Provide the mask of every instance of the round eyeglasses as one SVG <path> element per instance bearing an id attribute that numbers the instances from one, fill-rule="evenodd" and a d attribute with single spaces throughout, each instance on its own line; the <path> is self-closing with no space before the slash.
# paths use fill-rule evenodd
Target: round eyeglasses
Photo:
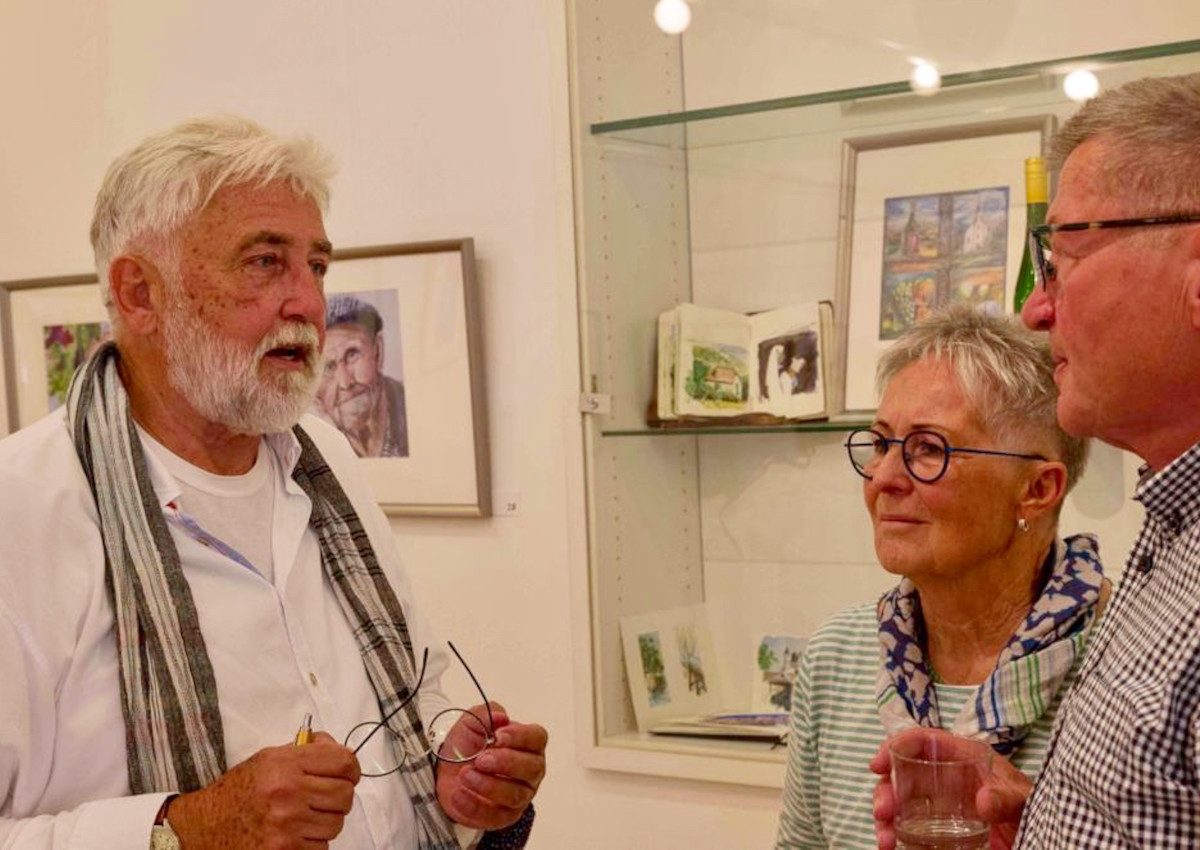
<path id="1" fill-rule="evenodd" d="M 447 708 L 435 715 L 430 721 L 426 730 L 428 746 L 423 742 L 408 740 L 388 724 L 393 717 L 415 699 L 424 679 L 429 651 L 428 646 L 424 650 L 420 672 L 416 684 L 408 695 L 381 721 L 365 721 L 352 728 L 344 740 L 344 745 L 357 755 L 372 737 L 382 729 L 390 739 L 391 766 L 375 764 L 362 764 L 362 777 L 383 777 L 400 770 L 410 758 L 423 758 L 452 763 L 470 763 L 495 743 L 495 726 L 490 703 L 477 679 L 453 643 L 446 642 L 463 667 L 479 692 L 486 715 L 486 720 L 474 711 L 460 708 Z M 453 729 L 461 723 L 461 728 L 454 734 L 450 749 L 443 753 L 443 744 L 447 742 Z"/>
<path id="2" fill-rule="evenodd" d="M 889 438 L 872 429 L 860 429 L 851 432 L 845 444 L 852 465 L 857 473 L 867 480 L 873 479 L 873 472 L 884 458 L 892 445 L 901 445 L 901 456 L 908 474 L 914 479 L 923 483 L 935 483 L 946 473 L 951 454 L 971 454 L 1045 461 L 1046 457 L 1039 455 L 950 446 L 945 437 L 936 432 L 925 430 L 912 431 L 902 439 Z"/>

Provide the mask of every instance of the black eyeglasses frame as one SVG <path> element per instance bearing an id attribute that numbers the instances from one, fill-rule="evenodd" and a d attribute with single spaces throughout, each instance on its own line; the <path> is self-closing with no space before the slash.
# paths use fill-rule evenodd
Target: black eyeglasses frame
<path id="1" fill-rule="evenodd" d="M 854 447 L 877 446 L 882 442 L 890 451 L 890 446 L 898 444 L 901 448 L 901 456 L 906 472 L 916 481 L 927 484 L 934 484 L 943 477 L 948 469 L 950 459 L 953 454 L 969 454 L 1005 457 L 1030 460 L 1048 461 L 1044 455 L 951 446 L 944 436 L 937 432 L 924 429 L 913 430 L 903 438 L 889 438 L 874 429 L 857 429 L 849 434 L 844 444 L 853 469 L 866 480 L 872 480 L 873 476 L 855 460 Z M 931 477 L 925 477 L 914 471 L 911 459 L 911 450 L 904 448 L 913 437 L 931 437 L 942 444 L 944 450 L 940 472 Z M 870 443 L 854 441 L 862 435 L 872 435 Z M 886 452 L 878 460 L 886 456 Z"/>
<path id="2" fill-rule="evenodd" d="M 1031 227 L 1028 232 L 1029 246 L 1034 257 L 1037 281 L 1041 289 L 1045 291 L 1049 281 L 1056 276 L 1056 269 L 1052 261 L 1047 260 L 1047 255 L 1052 254 L 1049 238 L 1052 234 L 1062 232 L 1074 232 L 1092 230 L 1192 224 L 1200 223 L 1200 214 L 1174 214 L 1170 215 L 1080 222 L 1045 224 Z"/>

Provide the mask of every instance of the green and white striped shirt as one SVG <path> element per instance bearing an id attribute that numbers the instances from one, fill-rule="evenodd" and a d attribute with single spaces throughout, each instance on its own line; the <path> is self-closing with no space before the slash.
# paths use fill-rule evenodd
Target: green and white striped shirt
<path id="1" fill-rule="evenodd" d="M 872 796 L 878 777 L 867 766 L 886 737 L 876 711 L 876 684 L 881 663 L 875 602 L 844 610 L 824 623 L 809 642 L 800 666 L 790 722 L 788 762 L 777 850 L 796 848 L 876 848 L 872 812 Z M 1083 655 L 1081 651 L 1058 693 L 1010 760 L 1032 780 L 1041 770 L 1058 704 L 1077 674 Z M 943 725 L 948 726 L 973 697 L 977 686 L 935 685 Z M 1087 634 L 1077 634 L 1075 638 L 1081 650 Z"/>

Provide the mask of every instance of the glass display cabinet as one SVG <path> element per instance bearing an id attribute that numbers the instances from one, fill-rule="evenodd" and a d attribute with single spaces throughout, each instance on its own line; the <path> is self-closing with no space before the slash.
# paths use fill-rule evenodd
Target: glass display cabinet
<path id="1" fill-rule="evenodd" d="M 837 609 L 873 596 L 896 581 L 877 565 L 859 480 L 845 460 L 844 433 L 871 418 L 873 371 L 890 286 L 902 286 L 904 277 L 889 264 L 886 242 L 919 198 L 961 196 L 997 189 L 1005 202 L 991 213 L 995 260 L 982 277 L 948 272 L 953 297 L 1009 305 L 1024 235 L 1023 157 L 1039 155 L 1050 131 L 1077 108 L 1062 92 L 1062 75 L 1079 67 L 1093 71 L 1105 89 L 1135 77 L 1200 71 L 1200 42 L 1179 43 L 948 75 L 932 98 L 915 95 L 906 80 L 690 111 L 685 105 L 682 47 L 645 25 L 649 13 L 640 10 L 636 23 L 583 0 L 572 4 L 575 169 L 589 544 L 588 616 L 591 641 L 585 691 L 595 712 L 580 720 L 580 750 L 587 766 L 762 786 L 782 784 L 784 751 L 762 743 L 652 736 L 637 730 L 620 636 L 621 617 L 706 602 L 728 708 L 738 708 L 752 687 L 755 648 L 764 634 L 805 636 Z M 825 350 L 838 383 L 829 419 L 774 427 L 653 429 L 646 424 L 655 384 L 657 316 L 685 301 L 747 313 L 818 299 L 833 301 L 837 332 Z M 1063 531 L 1093 526 L 1098 519 L 1135 528 L 1123 512 L 1130 465 L 1101 453 L 1064 511 Z"/>

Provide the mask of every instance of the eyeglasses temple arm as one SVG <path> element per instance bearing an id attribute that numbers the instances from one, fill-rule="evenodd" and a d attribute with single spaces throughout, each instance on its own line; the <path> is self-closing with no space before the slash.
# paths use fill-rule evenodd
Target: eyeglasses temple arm
<path id="1" fill-rule="evenodd" d="M 1048 459 L 1042 455 L 1032 454 L 1027 454 L 990 450 L 966 448 L 961 448 L 950 446 L 946 448 L 950 452 L 982 454 L 988 455 L 1014 457 L 1026 459 L 1046 461 Z"/>
<path id="2" fill-rule="evenodd" d="M 451 641 L 447 640 L 448 645 L 464 668 L 479 692 L 483 700 L 483 704 L 487 713 L 489 729 L 489 740 L 494 735 L 495 729 L 495 725 L 490 703 L 478 680 L 475 676 L 465 660 Z"/>
<path id="3" fill-rule="evenodd" d="M 410 703 L 418 694 L 426 672 L 429 650 L 426 646 L 423 653 L 422 663 L 417 682 L 406 698 L 381 720 L 353 751 L 356 755 L 368 741 L 398 713 Z"/>

